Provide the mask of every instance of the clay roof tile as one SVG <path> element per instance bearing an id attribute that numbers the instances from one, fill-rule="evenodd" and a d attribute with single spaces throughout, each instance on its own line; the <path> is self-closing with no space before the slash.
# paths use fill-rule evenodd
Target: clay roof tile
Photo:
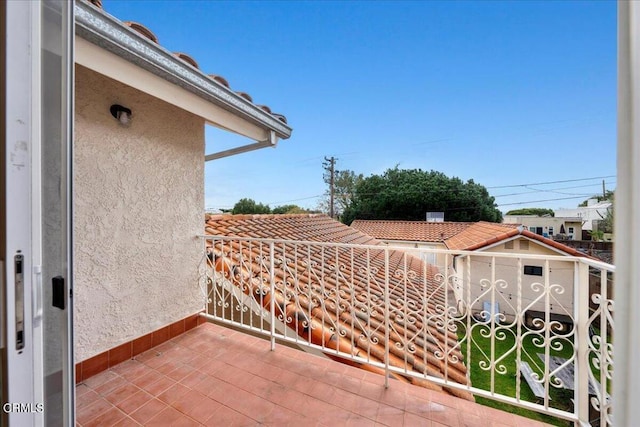
<path id="1" fill-rule="evenodd" d="M 223 77 L 218 75 L 210 74 L 209 77 L 210 77 L 215 81 L 219 83 L 228 88 L 230 88 L 230 86 L 227 80 Z"/>
<path id="2" fill-rule="evenodd" d="M 158 39 L 153 32 L 146 27 L 139 23 L 131 21 L 122 22 L 129 27 L 155 43 L 158 43 Z"/>
<path id="3" fill-rule="evenodd" d="M 199 69 L 199 66 L 197 62 L 192 57 L 185 53 L 179 52 L 174 52 L 174 55 L 190 65 L 198 69 Z"/>
<path id="4" fill-rule="evenodd" d="M 237 94 L 245 99 L 250 102 L 253 102 L 253 100 L 251 96 L 247 93 L 245 92 L 237 91 L 236 94 Z"/>
<path id="5" fill-rule="evenodd" d="M 415 221 L 389 220 L 355 220 L 350 226 L 381 240 L 415 241 L 418 242 L 443 242 L 450 237 L 469 227 L 472 223 L 456 222 L 437 222 Z"/>

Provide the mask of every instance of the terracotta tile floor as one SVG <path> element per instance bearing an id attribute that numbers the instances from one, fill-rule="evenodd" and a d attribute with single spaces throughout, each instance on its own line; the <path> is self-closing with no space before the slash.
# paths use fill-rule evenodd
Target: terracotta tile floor
<path id="1" fill-rule="evenodd" d="M 347 425 L 434 426 L 540 426 L 537 422 L 436 392 L 394 381 L 385 389 L 382 377 L 365 371 L 279 345 L 271 352 L 269 342 L 213 324 L 207 323 L 97 375 L 77 386 L 77 421 L 79 426 L 169 426 L 197 426 L 306 425 L 327 426 Z"/>

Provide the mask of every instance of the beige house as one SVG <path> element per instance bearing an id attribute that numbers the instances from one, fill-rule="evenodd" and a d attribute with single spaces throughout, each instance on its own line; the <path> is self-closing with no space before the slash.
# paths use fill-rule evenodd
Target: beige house
<path id="1" fill-rule="evenodd" d="M 546 296 L 551 299 L 550 311 L 561 321 L 567 321 L 566 317 L 573 313 L 574 283 L 573 261 L 563 261 L 562 257 L 587 256 L 581 252 L 531 231 L 523 226 L 515 224 L 499 224 L 484 222 L 466 223 L 355 220 L 352 227 L 393 245 L 415 249 L 427 247 L 445 249 L 445 251 L 427 261 L 434 262 L 448 282 L 450 293 L 450 304 L 468 307 L 478 315 L 484 310 L 492 310 L 505 316 L 505 320 L 512 319 L 517 310 L 518 304 L 533 317 L 540 316 L 544 309 Z M 518 292 L 518 285 L 523 291 Z"/>
<path id="2" fill-rule="evenodd" d="M 151 31 L 138 23 L 122 22 L 102 11 L 99 3 L 76 2 L 76 41 L 74 173 L 74 302 L 76 381 L 80 381 L 184 331 L 197 323 L 195 314 L 203 309 L 203 301 L 198 284 L 198 264 L 202 257 L 202 243 L 195 237 L 202 234 L 202 217 L 204 209 L 204 161 L 276 145 L 278 139 L 290 138 L 291 130 L 283 116 L 272 113 L 268 107 L 254 104 L 249 94 L 231 91 L 226 79 L 199 71 L 196 61 L 182 53 L 172 53 L 162 47 Z M 246 146 L 215 153 L 205 153 L 205 128 L 208 124 L 245 136 L 249 142 Z"/>
<path id="3" fill-rule="evenodd" d="M 569 325 L 574 312 L 574 288 L 575 278 L 574 263 L 569 259 L 564 262 L 563 257 L 589 257 L 579 251 L 530 231 L 523 226 L 507 228 L 505 233 L 505 225 L 480 222 L 471 226 L 446 242 L 448 248 L 454 250 L 472 251 L 472 254 L 460 254 L 453 259 L 453 283 L 457 301 L 464 301 L 474 313 L 488 312 L 501 313 L 500 321 L 512 322 L 514 314 L 520 311 L 525 312 L 525 322 L 531 326 L 532 318 L 545 316 L 545 307 L 548 305 L 552 320 L 558 320 L 564 327 Z"/>

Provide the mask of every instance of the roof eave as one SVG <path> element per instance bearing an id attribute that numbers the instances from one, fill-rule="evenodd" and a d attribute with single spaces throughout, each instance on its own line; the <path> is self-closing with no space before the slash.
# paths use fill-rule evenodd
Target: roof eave
<path id="1" fill-rule="evenodd" d="M 143 37 L 103 11 L 83 2 L 76 2 L 74 10 L 76 35 L 171 83 L 256 125 L 274 132 L 280 140 L 291 137 L 292 128 L 236 93 L 220 84 L 199 70 L 190 66 L 161 46 Z"/>

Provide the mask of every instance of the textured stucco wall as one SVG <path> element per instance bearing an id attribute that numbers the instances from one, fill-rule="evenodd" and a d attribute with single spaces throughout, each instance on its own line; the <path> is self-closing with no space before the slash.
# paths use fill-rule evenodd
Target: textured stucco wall
<path id="1" fill-rule="evenodd" d="M 204 187 L 204 123 L 202 119 L 157 99 L 77 65 L 76 70 L 76 111 L 74 153 L 74 257 L 75 291 L 74 296 L 75 346 L 76 362 L 81 361 L 129 340 L 136 338 L 201 310 L 203 303 L 198 284 L 198 265 L 201 258 L 199 241 L 194 237 L 203 233 Z M 134 118 L 128 127 L 124 127 L 109 114 L 109 106 L 116 103 L 132 109 Z"/>

